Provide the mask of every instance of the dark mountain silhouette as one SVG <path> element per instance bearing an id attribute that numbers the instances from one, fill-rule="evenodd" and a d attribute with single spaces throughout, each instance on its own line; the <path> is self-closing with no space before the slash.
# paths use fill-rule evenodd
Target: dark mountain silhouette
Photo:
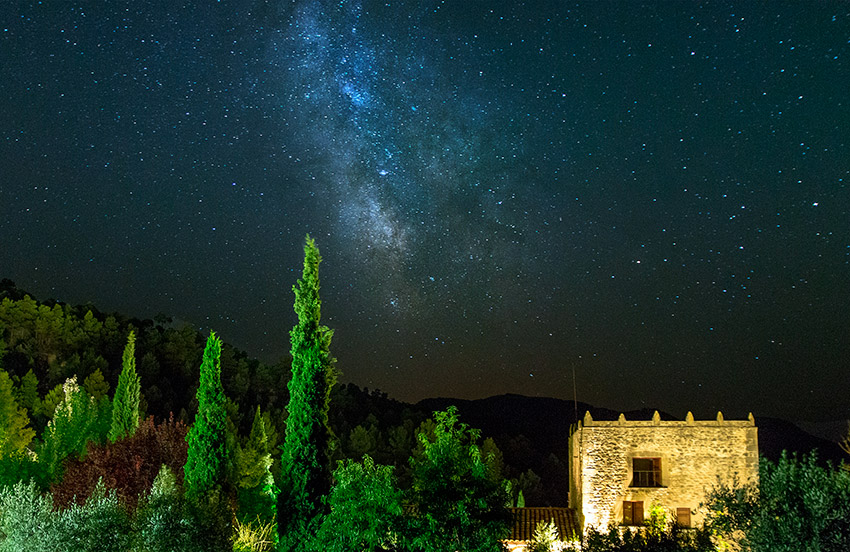
<path id="1" fill-rule="evenodd" d="M 588 410 L 595 420 L 617 420 L 620 411 L 597 407 L 585 403 L 559 399 L 506 394 L 477 400 L 466 400 L 446 398 L 425 399 L 416 404 L 417 408 L 428 411 L 443 410 L 450 405 L 456 405 L 461 421 L 481 430 L 484 436 L 524 435 L 535 449 L 537 462 L 553 451 L 566 460 L 570 426 Z M 777 460 L 783 450 L 803 454 L 817 448 L 819 458 L 837 463 L 848 458 L 836 443 L 810 434 L 788 421 L 766 417 L 755 417 L 759 433 L 759 452 L 770 460 Z M 651 420 L 654 410 L 642 409 L 623 412 L 626 418 L 632 420 Z M 674 420 L 681 419 L 659 410 L 662 419 Z"/>

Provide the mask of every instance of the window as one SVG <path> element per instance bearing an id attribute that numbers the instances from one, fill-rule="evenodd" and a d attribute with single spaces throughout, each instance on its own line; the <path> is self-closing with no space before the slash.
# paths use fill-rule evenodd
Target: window
<path id="1" fill-rule="evenodd" d="M 642 525 L 644 521 L 643 506 L 643 501 L 623 501 L 623 524 L 631 526 L 634 525 Z"/>
<path id="2" fill-rule="evenodd" d="M 681 527 L 691 527 L 691 512 L 690 508 L 677 508 L 676 513 L 676 520 L 677 524 Z"/>
<path id="3" fill-rule="evenodd" d="M 633 474 L 632 487 L 661 487 L 661 458 L 633 458 Z"/>

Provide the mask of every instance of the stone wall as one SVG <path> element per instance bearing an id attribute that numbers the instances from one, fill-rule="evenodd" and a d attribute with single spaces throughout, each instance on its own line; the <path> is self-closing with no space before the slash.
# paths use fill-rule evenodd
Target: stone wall
<path id="1" fill-rule="evenodd" d="M 700 508 L 707 490 L 719 482 L 730 484 L 736 480 L 742 482 L 758 477 L 758 459 L 757 430 L 754 419 L 726 421 L 719 412 L 716 420 L 695 421 L 689 412 L 685 421 L 662 421 L 657 413 L 650 421 L 629 421 L 621 414 L 619 421 L 594 421 L 588 412 L 572 433 L 570 441 L 571 464 L 570 489 L 570 507 L 577 511 L 580 526 L 585 529 L 590 525 L 604 530 L 611 521 L 619 525 L 623 520 L 623 501 L 643 501 L 645 517 L 651 506 L 656 503 L 673 513 L 679 508 L 690 508 L 692 524 L 702 523 L 704 513 Z M 632 458 L 661 458 L 661 485 L 657 487 L 632 487 Z"/>

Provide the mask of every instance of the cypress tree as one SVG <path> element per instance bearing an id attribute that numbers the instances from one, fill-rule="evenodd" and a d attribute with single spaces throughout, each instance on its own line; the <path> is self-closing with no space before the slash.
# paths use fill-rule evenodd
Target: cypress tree
<path id="1" fill-rule="evenodd" d="M 330 353 L 329 348 L 333 331 L 320 324 L 321 302 L 319 295 L 319 266 L 321 258 L 314 241 L 307 235 L 302 278 L 293 289 L 295 296 L 294 308 L 299 321 L 291 330 L 292 377 L 288 385 L 289 393 L 288 415 L 282 457 L 282 475 L 279 507 L 279 531 L 282 541 L 285 534 L 292 549 L 307 536 L 311 524 L 321 512 L 321 500 L 330 489 L 330 471 L 329 448 L 332 436 L 328 423 L 328 411 L 331 388 L 336 380 L 335 360 Z"/>
<path id="2" fill-rule="evenodd" d="M 108 436 L 110 443 L 126 437 L 132 436 L 139 425 L 139 414 L 140 380 L 136 372 L 135 359 L 135 333 L 130 330 L 122 359 L 122 369 L 116 389 L 113 402 L 112 420 Z"/>
<path id="3" fill-rule="evenodd" d="M 226 465 L 226 398 L 221 384 L 220 365 L 221 342 L 212 331 L 206 344 L 200 369 L 200 380 L 196 396 L 198 408 L 194 423 L 186 438 L 189 444 L 187 461 L 184 468 L 186 493 L 193 498 L 200 498 L 222 482 Z"/>

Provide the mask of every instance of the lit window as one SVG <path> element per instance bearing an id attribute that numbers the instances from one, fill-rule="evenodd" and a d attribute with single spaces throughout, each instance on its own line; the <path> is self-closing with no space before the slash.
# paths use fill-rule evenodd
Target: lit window
<path id="1" fill-rule="evenodd" d="M 631 487 L 661 487 L 661 458 L 633 458 L 633 477 Z"/>
<path id="2" fill-rule="evenodd" d="M 643 501 L 623 501 L 623 524 L 628 526 L 637 525 L 642 525 L 644 521 L 643 506 Z"/>

